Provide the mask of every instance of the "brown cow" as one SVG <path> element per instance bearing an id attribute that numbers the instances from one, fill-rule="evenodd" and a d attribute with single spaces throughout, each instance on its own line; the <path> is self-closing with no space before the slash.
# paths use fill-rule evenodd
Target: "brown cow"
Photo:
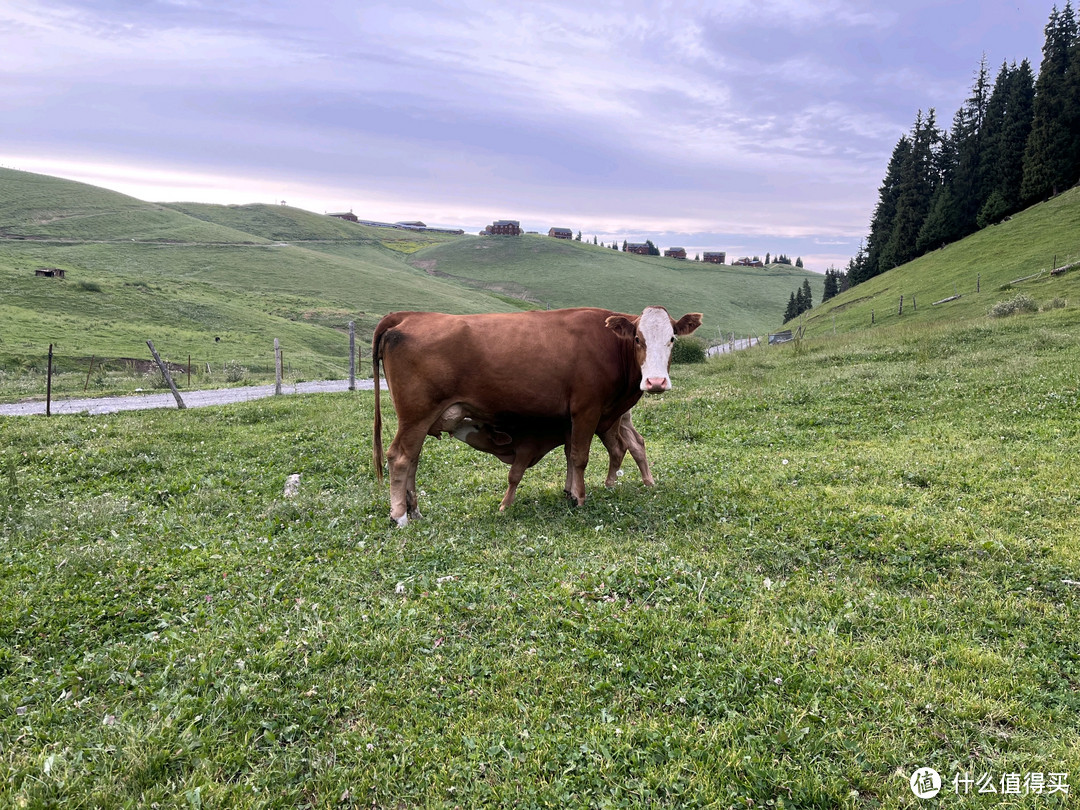
<path id="1" fill-rule="evenodd" d="M 375 389 L 374 458 L 379 481 L 382 477 L 382 453 L 379 366 L 381 360 L 398 419 L 398 430 L 387 452 L 391 493 L 391 517 L 401 526 L 419 515 L 414 478 L 424 438 L 433 432 L 451 406 L 462 405 L 465 417 L 493 428 L 492 442 L 502 442 L 500 425 L 537 424 L 536 434 L 556 432 L 551 423 L 562 424 L 563 442 L 569 422 L 567 490 L 577 506 L 586 500 L 584 476 L 593 434 L 606 435 L 645 392 L 655 393 L 670 389 L 671 346 L 677 336 L 691 333 L 701 325 L 701 314 L 688 314 L 675 322 L 663 307 L 647 307 L 639 317 L 593 308 L 478 315 L 453 315 L 419 312 L 398 312 L 387 315 L 377 325 L 372 340 Z"/>
<path id="2" fill-rule="evenodd" d="M 567 420 L 554 420 L 516 419 L 496 425 L 485 424 L 460 403 L 448 408 L 428 433 L 439 438 L 441 433 L 447 433 L 477 449 L 495 456 L 511 467 L 508 476 L 508 487 L 500 505 L 501 512 L 513 502 L 517 488 L 526 469 L 530 468 L 554 448 L 569 443 L 571 426 Z M 604 486 L 613 487 L 625 455 L 628 450 L 637 464 L 644 483 L 648 486 L 655 484 L 648 466 L 644 440 L 634 427 L 631 420 L 631 411 L 626 411 L 619 420 L 600 437 L 609 454 L 609 467 Z M 569 495 L 570 482 L 568 478 L 565 491 Z"/>

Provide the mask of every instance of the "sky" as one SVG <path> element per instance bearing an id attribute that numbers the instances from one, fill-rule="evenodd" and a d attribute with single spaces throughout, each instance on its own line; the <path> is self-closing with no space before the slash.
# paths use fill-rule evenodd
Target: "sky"
<path id="1" fill-rule="evenodd" d="M 308 1 L 274 0 L 0 0 L 0 165 L 84 181 L 153 202 L 285 203 L 320 213 L 352 211 L 362 218 L 381 221 L 413 220 L 475 232 L 497 219 L 516 219 L 529 231 L 567 226 L 591 241 L 644 241 L 740 256 L 784 254 L 818 272 L 845 265 L 864 239 L 889 156 L 920 110 L 934 108 L 944 129 L 970 91 L 984 55 L 993 79 L 1002 63 L 1028 59 L 1037 72 L 1051 0 L 744 0 L 623 2 L 551 0 Z"/>

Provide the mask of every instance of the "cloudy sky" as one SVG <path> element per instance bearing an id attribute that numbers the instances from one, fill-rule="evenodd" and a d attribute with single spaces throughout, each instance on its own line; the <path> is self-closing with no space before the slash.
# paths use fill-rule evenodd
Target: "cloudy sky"
<path id="1" fill-rule="evenodd" d="M 967 95 L 984 53 L 994 76 L 1002 62 L 1028 58 L 1037 71 L 1052 0 L 743 0 L 622 2 L 553 0 L 372 1 L 368 0 L 102 0 L 92 1 L 0 0 L 0 165 L 78 179 L 152 201 L 285 202 L 321 213 L 348 210 L 374 220 L 416 220 L 475 231 L 497 218 L 519 219 L 528 230 L 569 227 L 605 241 L 627 239 L 742 255 L 784 253 L 818 271 L 845 264 L 865 235 L 889 154 L 920 108 L 934 107 L 944 128 Z"/>

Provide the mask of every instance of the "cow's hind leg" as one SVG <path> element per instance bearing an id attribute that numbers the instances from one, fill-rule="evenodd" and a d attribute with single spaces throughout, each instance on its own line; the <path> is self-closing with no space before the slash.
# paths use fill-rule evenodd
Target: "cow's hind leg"
<path id="1" fill-rule="evenodd" d="M 605 485 L 609 488 L 613 487 L 617 480 L 617 474 L 620 469 L 626 453 L 627 447 L 620 434 L 620 425 L 617 421 L 611 428 L 600 435 L 601 440 L 608 452 L 609 464 Z"/>
<path id="2" fill-rule="evenodd" d="M 387 459 L 389 471 L 391 504 L 391 517 L 399 526 L 404 527 L 411 518 L 415 519 L 420 517 L 416 502 L 415 475 L 426 431 L 422 426 L 418 428 L 400 428 L 387 452 Z"/>
<path id="3" fill-rule="evenodd" d="M 623 446 L 628 449 L 639 469 L 643 482 L 647 486 L 654 486 L 654 481 L 648 463 L 644 438 L 633 426 L 629 410 L 621 418 L 619 424 L 619 431 Z"/>

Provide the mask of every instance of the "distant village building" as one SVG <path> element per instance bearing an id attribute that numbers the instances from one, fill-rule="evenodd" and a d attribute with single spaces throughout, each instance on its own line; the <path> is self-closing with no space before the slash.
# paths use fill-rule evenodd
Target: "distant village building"
<path id="1" fill-rule="evenodd" d="M 349 221 L 354 223 L 358 223 L 358 218 L 355 214 L 351 212 L 345 212 L 333 213 L 329 214 L 329 216 Z"/>
<path id="2" fill-rule="evenodd" d="M 421 221 L 401 221 L 394 224 L 401 227 L 410 228 L 417 228 L 422 229 L 427 227 L 425 223 Z"/>
<path id="3" fill-rule="evenodd" d="M 65 279 L 65 270 L 60 268 L 39 267 L 35 271 L 35 276 L 39 277 L 56 278 Z"/>
<path id="4" fill-rule="evenodd" d="M 641 255 L 650 255 L 649 246 L 647 243 L 628 243 L 627 246 L 626 252 Z"/>
<path id="5" fill-rule="evenodd" d="M 680 259 L 687 259 L 687 254 L 685 248 L 681 247 L 670 247 L 663 252 L 665 257 Z"/>
<path id="6" fill-rule="evenodd" d="M 732 266 L 741 266 L 761 268 L 764 267 L 764 263 L 758 258 L 751 259 L 747 257 L 740 257 L 739 259 L 732 262 Z"/>
<path id="7" fill-rule="evenodd" d="M 498 220 L 485 228 L 485 233 L 495 235 L 521 235 L 522 231 L 519 221 L 507 220 Z"/>
<path id="8" fill-rule="evenodd" d="M 721 264 L 725 264 L 726 260 L 726 252 L 707 251 L 704 252 L 702 260 L 705 262 Z"/>
<path id="9" fill-rule="evenodd" d="M 564 239 L 573 239 L 573 234 L 570 228 L 564 228 L 553 227 L 549 229 L 548 236 L 550 237 Z"/>

